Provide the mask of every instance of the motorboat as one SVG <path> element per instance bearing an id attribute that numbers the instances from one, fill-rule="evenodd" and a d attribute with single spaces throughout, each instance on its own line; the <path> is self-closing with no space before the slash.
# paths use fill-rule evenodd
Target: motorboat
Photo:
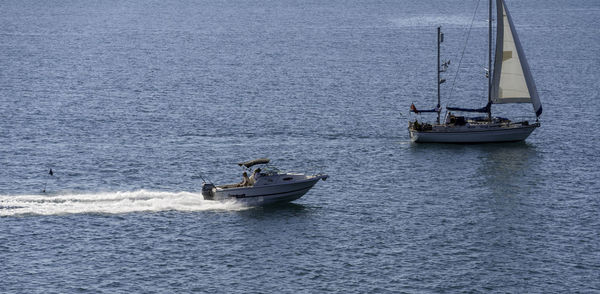
<path id="1" fill-rule="evenodd" d="M 304 195 L 320 180 L 325 181 L 329 176 L 321 173 L 313 175 L 309 175 L 298 173 L 284 172 L 269 164 L 270 160 L 266 157 L 253 160 L 239 163 L 237 164 L 244 169 L 244 179 L 241 183 L 221 185 L 215 185 L 211 183 L 204 182 L 202 188 L 202 195 L 205 200 L 226 201 L 235 201 L 250 206 L 259 206 L 277 203 L 289 202 L 298 199 Z M 251 177 L 246 177 L 247 172 L 251 173 Z"/>

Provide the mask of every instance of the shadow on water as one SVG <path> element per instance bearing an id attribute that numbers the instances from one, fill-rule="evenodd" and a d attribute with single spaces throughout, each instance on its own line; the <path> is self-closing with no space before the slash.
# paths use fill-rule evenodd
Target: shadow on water
<path id="1" fill-rule="evenodd" d="M 531 145 L 525 142 L 485 146 L 482 147 L 482 161 L 476 172 L 482 176 L 485 184 L 493 196 L 512 196 L 530 192 L 544 180 L 540 178 L 536 167 L 540 165 L 542 161 L 541 154 L 537 152 L 535 145 Z"/>
<path id="2" fill-rule="evenodd" d="M 304 215 L 310 213 L 311 210 L 310 207 L 301 204 L 293 203 L 277 203 L 279 204 L 266 205 L 268 206 L 255 207 L 251 209 L 245 210 L 239 212 L 242 217 L 246 217 L 254 219 L 258 219 L 268 217 L 286 217 Z"/>
<path id="3" fill-rule="evenodd" d="M 477 223 L 469 233 L 474 240 L 478 240 L 485 248 L 481 256 L 482 268 L 492 271 L 501 266 L 519 269 L 535 266 L 535 262 L 528 258 L 532 249 L 540 244 L 535 234 L 531 234 L 531 225 L 539 221 L 544 206 L 540 206 L 541 192 L 545 180 L 540 170 L 543 160 L 543 154 L 535 145 L 524 142 L 519 143 L 499 144 L 480 146 L 479 165 L 475 171 L 481 184 L 479 193 L 474 194 L 462 205 L 471 211 L 471 221 Z M 469 222 L 460 225 L 467 227 Z M 551 229 L 543 226 L 542 230 Z M 498 277 L 502 279 L 507 277 Z"/>
<path id="4" fill-rule="evenodd" d="M 508 148 L 533 148 L 535 147 L 526 141 L 511 142 L 499 143 L 417 143 L 408 141 L 411 151 L 428 150 L 436 150 L 443 149 L 452 150 L 473 149 L 486 150 L 484 149 Z"/>
<path id="5" fill-rule="evenodd" d="M 515 154 L 520 153 L 528 153 L 535 152 L 536 146 L 524 141 L 518 142 L 496 143 L 466 144 L 456 144 L 434 143 L 410 143 L 409 150 L 412 154 L 429 153 L 439 153 L 444 154 L 453 153 L 459 151 L 479 152 L 491 155 L 499 152 L 508 154 L 513 153 Z"/>
<path id="6" fill-rule="evenodd" d="M 411 173 L 425 181 L 431 178 L 444 179 L 447 185 L 456 190 L 467 189 L 474 193 L 492 195 L 518 194 L 530 190 L 539 182 L 543 181 L 537 168 L 542 162 L 541 154 L 535 145 L 525 142 L 515 142 L 513 143 L 474 144 L 412 144 L 409 148 L 409 157 Z"/>

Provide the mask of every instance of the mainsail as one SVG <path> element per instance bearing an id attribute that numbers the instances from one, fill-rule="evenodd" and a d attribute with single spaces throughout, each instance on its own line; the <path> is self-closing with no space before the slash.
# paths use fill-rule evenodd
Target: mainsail
<path id="1" fill-rule="evenodd" d="M 496 104 L 505 103 L 532 103 L 536 114 L 539 118 L 542 112 L 542 107 L 538 95 L 537 90 L 521 45 L 509 12 L 503 0 L 497 0 L 497 26 L 496 47 L 492 85 L 491 101 Z"/>

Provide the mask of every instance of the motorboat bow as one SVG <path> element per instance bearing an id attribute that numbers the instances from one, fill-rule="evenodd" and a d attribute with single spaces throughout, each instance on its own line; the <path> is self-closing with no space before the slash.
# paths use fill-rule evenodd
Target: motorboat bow
<path id="1" fill-rule="evenodd" d="M 326 180 L 329 176 L 325 174 L 308 175 L 297 173 L 284 172 L 268 164 L 270 160 L 266 158 L 262 158 L 237 164 L 252 174 L 252 175 L 239 184 L 215 185 L 212 183 L 204 183 L 202 187 L 202 194 L 205 200 L 227 201 L 232 200 L 250 206 L 258 206 L 293 201 L 300 198 L 305 194 L 320 180 Z"/>

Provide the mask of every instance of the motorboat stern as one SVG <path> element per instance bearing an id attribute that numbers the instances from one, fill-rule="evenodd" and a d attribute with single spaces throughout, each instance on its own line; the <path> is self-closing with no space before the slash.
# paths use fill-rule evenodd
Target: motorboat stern
<path id="1" fill-rule="evenodd" d="M 204 183 L 202 186 L 202 195 L 205 201 L 206 200 L 214 200 L 214 193 L 213 189 L 215 188 L 215 185 L 211 183 Z"/>

